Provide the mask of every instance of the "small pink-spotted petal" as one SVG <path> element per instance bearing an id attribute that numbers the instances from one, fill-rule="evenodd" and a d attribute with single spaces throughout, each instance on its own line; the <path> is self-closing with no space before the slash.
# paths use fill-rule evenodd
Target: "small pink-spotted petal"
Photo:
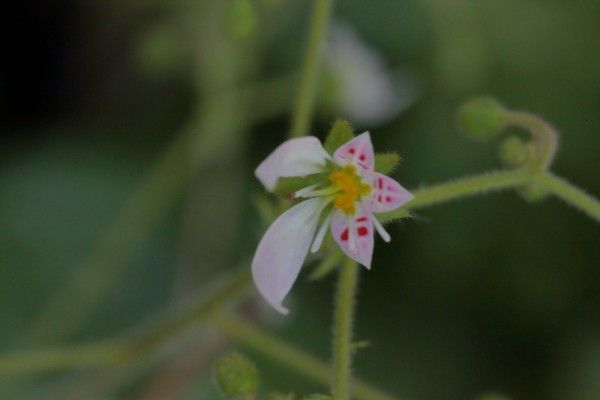
<path id="1" fill-rule="evenodd" d="M 331 221 L 331 226 L 332 234 L 335 240 L 344 252 L 351 258 L 361 264 L 370 270 L 374 243 L 374 229 L 371 214 L 360 206 L 354 216 L 348 216 L 338 210 L 334 214 Z"/>
<path id="2" fill-rule="evenodd" d="M 276 219 L 263 236 L 256 250 L 252 263 L 252 273 L 254 281 L 259 291 L 269 304 L 281 313 L 287 314 L 288 310 L 282 305 L 282 301 L 291 289 L 299 273 L 315 234 L 321 212 L 326 204 L 320 197 L 303 201 L 288 210 Z"/>
<path id="3" fill-rule="evenodd" d="M 280 177 L 286 177 L 303 176 L 315 173 L 321 172 L 326 160 L 330 158 L 318 139 L 315 137 L 308 136 L 288 140 L 276 148 L 255 170 L 255 174 L 267 190 L 271 191 L 275 188 Z"/>
<path id="4" fill-rule="evenodd" d="M 365 171 L 373 171 L 374 167 L 374 151 L 369 132 L 368 131 L 361 134 L 339 147 L 335 152 L 333 157 L 335 162 L 339 165 L 353 164 L 354 165 Z"/>
<path id="5" fill-rule="evenodd" d="M 372 176 L 372 189 L 370 197 L 371 211 L 375 213 L 389 211 L 398 208 L 415 197 L 405 189 L 397 182 L 391 178 L 380 173 L 374 173 Z"/>

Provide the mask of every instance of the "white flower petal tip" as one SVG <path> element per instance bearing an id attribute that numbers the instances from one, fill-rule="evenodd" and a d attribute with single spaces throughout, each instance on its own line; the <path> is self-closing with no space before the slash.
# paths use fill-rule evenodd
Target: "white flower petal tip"
<path id="1" fill-rule="evenodd" d="M 374 161 L 375 157 L 372 143 L 370 133 L 367 131 L 340 146 L 334 153 L 334 161 L 339 165 L 352 164 L 366 171 L 371 172 L 374 168 Z"/>
<path id="2" fill-rule="evenodd" d="M 289 209 L 276 219 L 266 232 L 258 245 L 252 264 L 252 274 L 256 287 L 267 302 L 282 314 L 287 314 L 288 310 L 282 306 L 282 302 L 291 289 L 297 277 L 314 238 L 321 212 L 325 204 L 321 198 L 314 198 L 302 202 Z"/>
<path id="3" fill-rule="evenodd" d="M 371 194 L 371 207 L 373 212 L 383 212 L 393 210 L 403 205 L 414 198 L 414 196 L 393 179 L 385 175 L 376 172 L 373 176 L 373 180 L 372 184 L 373 190 Z"/>
<path id="4" fill-rule="evenodd" d="M 255 170 L 255 175 L 268 191 L 274 190 L 280 177 L 286 177 L 303 176 L 320 172 L 326 160 L 330 158 L 318 139 L 315 137 L 308 136 L 288 140 L 280 145 L 266 158 L 261 163 Z"/>
<path id="5" fill-rule="evenodd" d="M 333 237 L 343 251 L 346 255 L 369 269 L 371 268 L 371 264 L 374 244 L 374 232 L 373 219 L 370 213 L 366 211 L 363 207 L 359 207 L 355 216 L 347 216 L 337 210 L 333 216 L 330 224 Z"/>

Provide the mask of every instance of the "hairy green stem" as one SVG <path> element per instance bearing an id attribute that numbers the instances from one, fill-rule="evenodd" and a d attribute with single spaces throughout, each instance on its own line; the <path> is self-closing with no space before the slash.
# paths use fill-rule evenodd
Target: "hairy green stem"
<path id="1" fill-rule="evenodd" d="M 556 176 L 549 172 L 536 175 L 535 180 L 559 198 L 566 202 L 568 204 L 580 210 L 596 221 L 600 223 L 600 202 L 592 196 L 562 178 Z"/>
<path id="2" fill-rule="evenodd" d="M 399 209 L 384 213 L 378 214 L 378 218 L 382 221 L 389 221 L 406 216 L 408 211 L 432 206 L 457 199 L 478 195 L 494 191 L 521 186 L 531 180 L 534 174 L 532 171 L 524 169 L 515 169 L 512 170 L 489 172 L 430 186 L 412 191 L 415 198 L 403 207 Z"/>
<path id="3" fill-rule="evenodd" d="M 547 170 L 551 165 L 554 159 L 558 149 L 558 135 L 555 129 L 543 119 L 536 115 L 526 112 L 508 110 L 504 112 L 504 117 L 507 124 L 517 126 L 528 131 L 531 135 L 535 150 L 535 158 L 530 166 L 534 169 L 541 170 Z"/>
<path id="4" fill-rule="evenodd" d="M 324 385 L 329 385 L 333 373 L 327 364 L 286 342 L 270 335 L 257 327 L 234 316 L 215 314 L 211 319 L 212 324 L 234 341 L 246 346 L 266 357 L 290 368 L 302 375 Z M 352 393 L 355 398 L 361 400 L 392 400 L 396 398 L 358 379 L 353 379 Z"/>
<path id="5" fill-rule="evenodd" d="M 289 136 L 294 137 L 305 135 L 307 133 L 313 112 L 317 91 L 317 87 L 323 42 L 333 6 L 333 0 L 315 0 L 310 23 L 310 29 L 308 41 L 302 69 L 300 86 L 298 95 L 294 110 Z"/>
<path id="6" fill-rule="evenodd" d="M 352 335 L 355 299 L 358 282 L 358 275 L 359 269 L 357 263 L 351 259 L 347 258 L 342 265 L 339 272 L 339 279 L 336 294 L 336 300 L 334 318 L 333 347 L 333 355 L 334 375 L 332 389 L 332 394 L 336 400 L 350 400 L 350 385 L 352 353 Z"/>

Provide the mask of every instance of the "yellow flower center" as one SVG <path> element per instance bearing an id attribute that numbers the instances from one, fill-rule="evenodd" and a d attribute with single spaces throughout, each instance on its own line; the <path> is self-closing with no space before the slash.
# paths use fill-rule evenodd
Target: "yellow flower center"
<path id="1" fill-rule="evenodd" d="M 356 168 L 351 164 L 331 173 L 328 177 L 333 186 L 338 189 L 334 197 L 333 203 L 335 207 L 343 212 L 347 215 L 352 215 L 356 212 L 355 203 L 363 196 L 368 195 L 371 191 L 370 185 L 363 183 L 359 175 L 356 174 Z"/>

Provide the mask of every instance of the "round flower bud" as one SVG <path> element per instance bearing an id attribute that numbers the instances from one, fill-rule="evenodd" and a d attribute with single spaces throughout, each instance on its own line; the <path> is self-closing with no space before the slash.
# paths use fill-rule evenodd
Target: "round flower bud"
<path id="1" fill-rule="evenodd" d="M 505 165 L 515 167 L 525 165 L 530 159 L 532 152 L 532 148 L 527 142 L 516 136 L 510 136 L 501 143 L 499 149 L 499 158 Z"/>
<path id="2" fill-rule="evenodd" d="M 519 190 L 520 195 L 528 202 L 537 202 L 542 200 L 549 196 L 549 193 L 547 189 L 538 183 L 533 182 L 524 187 Z"/>
<path id="3" fill-rule="evenodd" d="M 505 127 L 506 123 L 504 116 L 505 111 L 502 105 L 497 101 L 490 97 L 479 97 L 468 101 L 459 108 L 457 116 L 458 122 L 464 133 L 473 138 L 480 140 L 486 140 L 491 138 L 500 132 Z"/>
<path id="4" fill-rule="evenodd" d="M 254 364 L 246 357 L 238 353 L 232 353 L 219 358 L 213 365 L 213 373 L 219 388 L 224 395 L 234 398 L 254 393 L 258 385 L 258 373 Z"/>

